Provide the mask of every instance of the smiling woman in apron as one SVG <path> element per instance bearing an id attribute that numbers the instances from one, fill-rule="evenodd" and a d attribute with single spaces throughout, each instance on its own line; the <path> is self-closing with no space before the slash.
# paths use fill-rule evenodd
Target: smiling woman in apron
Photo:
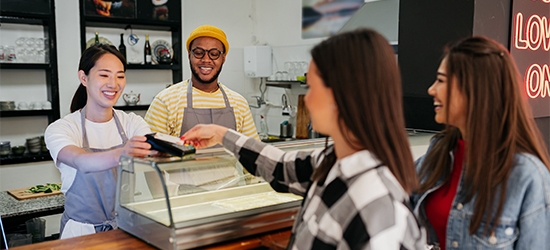
<path id="1" fill-rule="evenodd" d="M 61 238 L 69 238 L 117 228 L 114 213 L 116 186 L 116 169 L 121 154 L 141 157 L 154 154 L 146 140 L 144 135 L 151 132 L 148 125 L 141 117 L 133 113 L 129 114 L 113 108 L 124 89 L 126 84 L 125 72 L 126 68 L 126 60 L 114 46 L 102 44 L 97 44 L 90 47 L 83 52 L 79 65 L 78 77 L 81 83 L 73 98 L 71 106 L 71 113 L 49 125 L 45 133 L 45 141 L 55 163 L 61 174 L 62 186 L 61 190 L 65 196 L 65 209 L 61 221 Z"/>
<path id="2" fill-rule="evenodd" d="M 145 120 L 149 123 L 152 131 L 167 134 L 178 137 L 197 124 L 216 124 L 233 129 L 248 136 L 260 140 L 246 98 L 219 82 L 218 77 L 226 60 L 226 56 L 229 50 L 229 45 L 225 33 L 217 27 L 203 24 L 190 33 L 186 43 L 190 67 L 192 75 L 190 79 L 173 85 L 157 94 L 151 104 L 145 116 Z"/>

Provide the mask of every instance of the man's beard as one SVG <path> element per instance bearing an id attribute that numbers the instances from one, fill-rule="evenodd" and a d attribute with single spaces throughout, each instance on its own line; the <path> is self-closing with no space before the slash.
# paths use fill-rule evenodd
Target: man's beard
<path id="1" fill-rule="evenodd" d="M 217 73 L 210 79 L 206 80 L 202 80 L 199 75 L 197 71 L 195 69 L 194 71 L 193 65 L 190 65 L 190 68 L 193 75 L 198 82 L 204 84 L 209 84 L 215 81 L 218 77 L 221 72 L 222 68 L 222 66 L 221 65 Z"/>

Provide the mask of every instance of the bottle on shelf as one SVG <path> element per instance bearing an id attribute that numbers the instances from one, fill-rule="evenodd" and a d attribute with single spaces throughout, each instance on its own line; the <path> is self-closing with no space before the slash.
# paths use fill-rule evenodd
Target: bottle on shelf
<path id="1" fill-rule="evenodd" d="M 99 41 L 99 37 L 98 32 L 95 32 L 95 44 L 99 44 L 100 42 Z"/>
<path id="2" fill-rule="evenodd" d="M 120 44 L 118 48 L 121 53 L 124 57 L 126 59 L 127 59 L 126 54 L 126 47 L 124 43 L 123 37 L 123 33 L 121 33 L 120 36 Z"/>
<path id="3" fill-rule="evenodd" d="M 149 36 L 150 35 L 146 34 L 146 38 L 144 48 L 144 63 L 147 64 L 151 64 L 152 58 L 151 51 L 151 47 L 149 41 Z"/>
<path id="4" fill-rule="evenodd" d="M 269 138 L 268 133 L 268 129 L 267 124 L 263 115 L 260 115 L 260 129 L 258 133 L 261 140 L 267 140 Z"/>

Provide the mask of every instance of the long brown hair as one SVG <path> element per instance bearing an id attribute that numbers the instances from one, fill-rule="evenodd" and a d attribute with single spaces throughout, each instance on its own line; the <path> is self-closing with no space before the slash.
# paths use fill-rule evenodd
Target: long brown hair
<path id="1" fill-rule="evenodd" d="M 311 52 L 314 61 L 326 86 L 332 89 L 339 112 L 338 122 L 342 133 L 350 145 L 358 145 L 362 149 L 367 149 L 386 165 L 404 189 L 410 193 L 417 185 L 417 179 L 406 133 L 402 103 L 401 79 L 394 51 L 385 38 L 376 31 L 368 29 L 361 29 L 354 31 L 338 34 L 322 42 L 313 48 Z M 323 180 L 336 160 L 333 150 L 315 171 L 313 175 L 314 180 Z M 353 134 L 357 141 L 352 141 L 349 133 Z M 344 131 L 342 127 L 346 128 L 350 131 Z"/>
<path id="2" fill-rule="evenodd" d="M 423 181 L 418 191 L 422 193 L 434 186 L 439 179 L 449 180 L 452 161 L 449 152 L 455 149 L 458 139 L 463 137 L 467 144 L 463 179 L 467 202 L 475 198 L 473 217 L 468 230 L 472 235 L 485 220 L 484 234 L 488 234 L 489 224 L 492 232 L 498 223 L 502 214 L 508 179 L 514 165 L 514 157 L 516 153 L 527 153 L 537 156 L 550 169 L 549 158 L 540 132 L 536 126 L 531 112 L 519 87 L 521 78 L 513 59 L 503 46 L 492 40 L 482 37 L 472 37 L 461 41 L 447 49 L 443 57 L 447 59 L 447 100 L 451 98 L 450 90 L 452 85 L 456 84 L 459 90 L 465 95 L 467 102 L 466 135 L 462 135 L 457 128 L 448 125 L 435 139 L 436 143 L 426 156 L 419 175 Z M 449 104 L 446 108 L 448 114 Z M 492 209 L 496 205 L 496 211 Z"/>

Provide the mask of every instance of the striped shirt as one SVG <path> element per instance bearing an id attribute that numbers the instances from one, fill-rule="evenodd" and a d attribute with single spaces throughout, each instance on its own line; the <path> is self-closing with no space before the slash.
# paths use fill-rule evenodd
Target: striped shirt
<path id="1" fill-rule="evenodd" d="M 187 106 L 187 93 L 188 79 L 163 90 L 156 95 L 149 108 L 144 118 L 146 122 L 150 125 L 151 131 L 158 132 L 175 136 L 180 136 L 181 129 L 184 116 L 184 110 Z M 234 109 L 236 124 L 236 130 L 241 133 L 259 140 L 257 132 L 248 103 L 244 97 L 238 93 L 219 83 L 220 88 L 223 88 L 229 100 L 230 106 Z M 193 101 L 193 108 L 224 108 L 225 106 L 222 92 L 219 89 L 212 93 L 205 92 L 193 87 L 193 91 L 192 95 Z"/>
<path id="2" fill-rule="evenodd" d="M 387 167 L 381 164 L 379 160 L 367 150 L 363 150 L 338 160 L 331 169 L 324 183 L 312 182 L 310 177 L 314 170 L 323 159 L 323 149 L 285 152 L 273 146 L 243 136 L 230 129 L 224 137 L 222 145 L 234 153 L 244 167 L 252 174 L 262 176 L 277 192 L 291 192 L 305 197 L 302 207 L 296 219 L 288 249 L 426 249 L 426 232 L 418 223 L 408 205 L 409 197 Z M 332 151 L 334 147 L 330 146 L 327 150 Z"/>

